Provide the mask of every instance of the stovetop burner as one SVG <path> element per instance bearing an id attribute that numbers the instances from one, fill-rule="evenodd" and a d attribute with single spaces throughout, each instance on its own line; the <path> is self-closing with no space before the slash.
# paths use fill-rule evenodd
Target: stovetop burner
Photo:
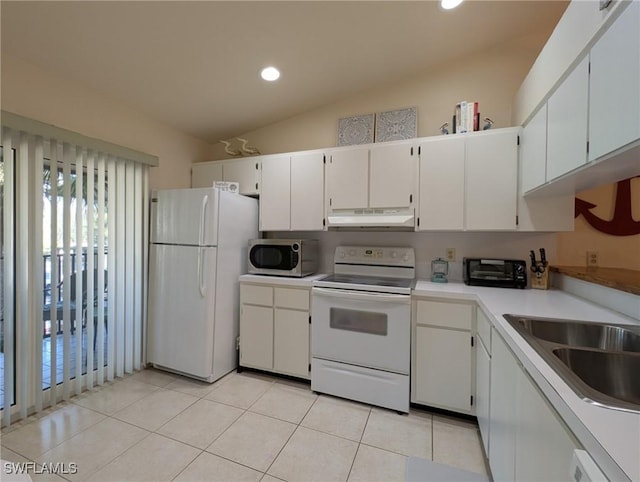
<path id="1" fill-rule="evenodd" d="M 334 259 L 334 269 L 335 273 L 313 283 L 313 287 L 346 290 L 351 290 L 409 295 L 415 283 L 415 254 L 413 248 L 401 247 L 368 247 L 340 246 L 336 248 Z"/>

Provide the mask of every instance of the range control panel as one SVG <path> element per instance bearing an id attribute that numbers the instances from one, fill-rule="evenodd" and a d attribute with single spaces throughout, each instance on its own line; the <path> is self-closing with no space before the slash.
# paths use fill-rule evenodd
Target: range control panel
<path id="1" fill-rule="evenodd" d="M 380 247 L 346 246 L 338 246 L 335 251 L 334 262 L 338 264 L 348 264 L 379 265 L 405 267 L 415 267 L 415 253 L 413 248 L 407 247 Z"/>

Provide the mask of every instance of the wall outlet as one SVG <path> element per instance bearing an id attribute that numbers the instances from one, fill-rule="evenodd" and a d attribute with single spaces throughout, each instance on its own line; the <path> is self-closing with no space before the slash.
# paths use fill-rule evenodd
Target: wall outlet
<path id="1" fill-rule="evenodd" d="M 587 267 L 595 267 L 599 266 L 599 259 L 598 252 L 596 251 L 587 251 L 586 256 L 586 263 Z"/>
<path id="2" fill-rule="evenodd" d="M 447 248 L 446 251 L 446 260 L 450 262 L 451 262 L 455 261 L 456 257 L 456 252 L 455 248 Z"/>

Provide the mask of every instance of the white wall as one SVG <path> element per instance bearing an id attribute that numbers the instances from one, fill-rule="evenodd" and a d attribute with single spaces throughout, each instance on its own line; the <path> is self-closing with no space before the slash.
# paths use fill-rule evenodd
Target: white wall
<path id="1" fill-rule="evenodd" d="M 372 246 L 410 246 L 416 250 L 417 278 L 428 279 L 431 274 L 431 261 L 438 257 L 445 257 L 447 248 L 456 248 L 456 261 L 449 265 L 449 280 L 454 281 L 462 281 L 462 257 L 504 258 L 529 260 L 529 250 L 534 249 L 538 258 L 538 248 L 545 248 L 548 259 L 552 265 L 557 262 L 556 247 L 556 235 L 547 233 L 502 233 L 460 232 L 417 233 L 413 232 L 374 232 L 329 231 L 325 232 L 280 232 L 268 233 L 269 238 L 305 238 L 318 239 L 321 251 L 320 272 L 329 273 L 333 272 L 333 259 L 335 248 L 341 245 Z"/>
<path id="2" fill-rule="evenodd" d="M 210 159 L 211 148 L 209 144 L 180 132 L 124 105 L 111 100 L 75 81 L 72 76 L 66 78 L 23 61 L 3 54 L 1 78 L 1 106 L 4 110 L 109 142 L 158 156 L 160 165 L 150 170 L 150 185 L 151 189 L 190 187 L 190 167 L 192 163 Z"/>

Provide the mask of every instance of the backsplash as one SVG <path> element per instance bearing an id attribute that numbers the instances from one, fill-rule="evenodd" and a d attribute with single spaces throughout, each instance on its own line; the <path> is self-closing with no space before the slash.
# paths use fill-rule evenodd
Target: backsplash
<path id="1" fill-rule="evenodd" d="M 462 257 L 507 258 L 528 260 L 530 249 L 545 248 L 548 260 L 552 264 L 557 261 L 556 252 L 556 233 L 443 232 L 419 233 L 414 232 L 352 231 L 328 231 L 326 232 L 269 232 L 266 237 L 273 238 L 310 238 L 319 240 L 321 254 L 319 272 L 329 273 L 333 272 L 333 260 L 335 248 L 340 245 L 403 246 L 410 246 L 415 249 L 417 265 L 417 278 L 428 279 L 431 274 L 431 261 L 438 257 L 446 257 L 446 248 L 454 248 L 456 252 L 456 260 L 449 263 L 449 281 L 462 281 Z"/>

